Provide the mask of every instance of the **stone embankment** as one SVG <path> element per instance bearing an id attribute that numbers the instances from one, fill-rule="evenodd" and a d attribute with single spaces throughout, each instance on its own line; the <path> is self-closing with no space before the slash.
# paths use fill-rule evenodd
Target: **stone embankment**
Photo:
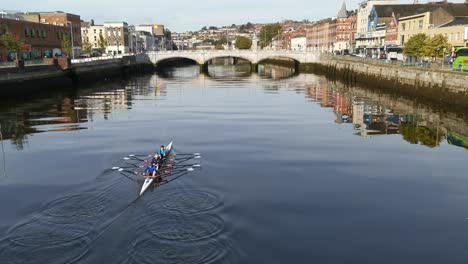
<path id="1" fill-rule="evenodd" d="M 135 56 L 123 56 L 119 58 L 99 59 L 85 59 L 72 61 L 66 58 L 44 60 L 40 65 L 30 65 L 22 67 L 6 67 L 0 68 L 0 92 L 3 96 L 28 93 L 30 92 L 39 91 L 50 89 L 61 89 L 74 87 L 79 84 L 96 82 L 104 80 L 126 77 L 132 74 L 153 70 L 153 65 L 149 62 Z"/>
<path id="2" fill-rule="evenodd" d="M 392 93 L 411 96 L 434 103 L 452 104 L 456 106 L 468 109 L 468 74 L 460 72 L 429 69 L 391 65 L 380 65 L 354 61 L 337 59 L 325 60 L 319 63 L 309 64 L 300 64 L 300 72 L 306 72 L 321 73 L 333 79 L 342 81 L 348 85 L 354 85 L 358 84 Z"/>

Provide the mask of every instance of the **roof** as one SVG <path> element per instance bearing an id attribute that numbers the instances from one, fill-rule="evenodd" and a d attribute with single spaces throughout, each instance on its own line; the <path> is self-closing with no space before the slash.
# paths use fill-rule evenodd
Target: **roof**
<path id="1" fill-rule="evenodd" d="M 468 17 L 466 16 L 464 17 L 456 17 L 451 21 L 447 23 L 440 26 L 441 27 L 448 27 L 452 26 L 467 25 L 468 27 Z"/>
<path id="2" fill-rule="evenodd" d="M 346 8 L 346 4 L 344 0 L 341 8 L 337 15 L 338 18 L 346 18 L 348 17 L 348 13 Z"/>
<path id="3" fill-rule="evenodd" d="M 306 37 L 306 34 L 300 34 L 298 35 L 291 38 L 302 38 Z"/>
<path id="4" fill-rule="evenodd" d="M 454 16 L 468 16 L 468 4 L 460 3 L 429 3 L 427 4 L 419 4 L 381 5 L 375 5 L 374 7 L 379 17 L 391 17 L 394 11 L 396 18 L 409 16 L 423 13 L 433 11 L 439 8 L 443 9 L 450 14 Z"/>

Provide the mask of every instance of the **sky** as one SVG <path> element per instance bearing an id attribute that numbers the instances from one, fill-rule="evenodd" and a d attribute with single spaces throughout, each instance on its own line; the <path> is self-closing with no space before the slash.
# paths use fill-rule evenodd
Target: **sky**
<path id="1" fill-rule="evenodd" d="M 0 10 L 35 11 L 62 11 L 80 15 L 82 20 L 88 21 L 93 18 L 99 24 L 105 21 L 125 21 L 130 24 L 163 24 L 173 32 L 197 31 L 204 26 L 219 26 L 235 24 L 244 24 L 248 22 L 257 23 L 271 23 L 287 19 L 300 20 L 307 19 L 312 21 L 335 16 L 341 7 L 343 0 L 324 0 L 319 1 L 305 0 L 270 1 L 262 0 L 203 0 L 199 1 L 191 0 L 164 1 L 158 0 L 133 0 L 129 1 L 115 0 L 1 0 Z M 346 0 L 348 10 L 355 9 L 361 0 Z M 412 3 L 412 0 L 401 0 L 400 3 Z M 453 2 L 462 3 L 464 0 L 454 0 Z"/>

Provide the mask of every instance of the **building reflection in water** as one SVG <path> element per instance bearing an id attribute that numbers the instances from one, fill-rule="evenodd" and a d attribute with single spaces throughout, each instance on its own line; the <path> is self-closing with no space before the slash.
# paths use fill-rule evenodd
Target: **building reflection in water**
<path id="1" fill-rule="evenodd" d="M 335 122 L 339 125 L 352 125 L 356 135 L 364 137 L 383 135 L 401 134 L 402 138 L 409 143 L 433 147 L 439 146 L 443 142 L 462 147 L 468 148 L 468 124 L 465 115 L 449 111 L 441 112 L 439 108 L 419 105 L 416 101 L 373 92 L 368 89 L 357 87 L 352 88 L 329 82 L 324 78 L 310 74 L 292 75 L 290 69 L 285 70 L 280 67 L 265 65 L 265 69 L 275 67 L 275 73 L 267 76 L 261 74 L 274 71 L 266 71 L 244 77 L 239 73 L 245 73 L 244 65 L 239 65 L 240 70 L 233 73 L 233 82 L 227 79 L 228 87 L 239 87 L 239 81 L 243 82 L 242 87 L 262 88 L 265 93 L 278 93 L 282 91 L 304 93 L 305 97 L 325 108 L 331 108 L 335 114 Z M 200 75 L 198 65 L 170 71 L 164 78 L 158 75 L 136 77 L 123 83 L 102 84 L 97 86 L 73 91 L 58 93 L 51 93 L 46 96 L 26 100 L 0 101 L 0 120 L 3 138 L 10 139 L 20 151 L 27 142 L 27 134 L 53 131 L 73 131 L 87 128 L 88 123 L 98 119 L 108 120 L 112 114 L 132 109 L 139 100 L 165 100 L 168 84 L 175 88 L 178 83 L 187 83 L 200 86 L 225 87 L 218 85 L 224 80 L 215 77 Z M 229 70 L 223 71 L 214 66 L 214 70 L 223 77 Z M 295 76 L 288 79 L 276 79 L 272 76 Z"/>
<path id="2" fill-rule="evenodd" d="M 343 124 L 347 123 L 352 124 L 358 136 L 367 137 L 382 135 L 401 134 L 404 140 L 412 144 L 418 144 L 430 147 L 435 147 L 440 145 L 443 141 L 447 141 L 447 143 L 468 149 L 468 125 L 464 117 L 453 113 L 441 113 L 431 109 L 429 106 L 423 107 L 419 105 L 412 105 L 406 102 L 401 102 L 401 98 L 396 99 L 388 95 L 376 94 L 362 88 L 352 88 L 343 86 L 338 88 L 336 83 L 331 83 L 321 80 L 305 86 L 306 97 L 317 103 L 322 107 L 332 108 L 336 116 L 335 122 L 339 124 Z M 395 106 L 390 108 L 389 104 Z"/>
<path id="3" fill-rule="evenodd" d="M 102 85 L 81 90 L 49 94 L 44 97 L 38 97 L 33 99 L 9 101 L 4 101 L 0 102 L 0 122 L 2 129 L 2 135 L 4 140 L 10 139 L 15 146 L 19 150 L 23 149 L 28 140 L 28 134 L 57 131 L 74 131 L 83 129 L 87 129 L 86 122 L 93 121 L 97 118 L 101 118 L 107 120 L 112 113 L 132 109 L 132 105 L 135 100 L 139 100 L 138 96 L 153 96 L 159 98 L 165 97 L 165 86 L 159 80 L 157 76 L 136 78 L 129 81 L 124 85 L 115 83 Z"/>

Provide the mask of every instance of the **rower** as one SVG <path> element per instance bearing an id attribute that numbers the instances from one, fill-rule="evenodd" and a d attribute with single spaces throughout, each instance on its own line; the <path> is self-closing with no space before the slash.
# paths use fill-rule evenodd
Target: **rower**
<path id="1" fill-rule="evenodd" d="M 162 145 L 159 150 L 157 154 L 159 155 L 161 160 L 165 158 L 166 156 L 166 150 L 164 145 Z"/>
<path id="2" fill-rule="evenodd" d="M 150 176 L 155 177 L 157 172 L 159 168 L 159 167 L 158 163 L 151 163 L 151 165 L 149 165 L 145 168 L 144 173 L 145 176 Z"/>

